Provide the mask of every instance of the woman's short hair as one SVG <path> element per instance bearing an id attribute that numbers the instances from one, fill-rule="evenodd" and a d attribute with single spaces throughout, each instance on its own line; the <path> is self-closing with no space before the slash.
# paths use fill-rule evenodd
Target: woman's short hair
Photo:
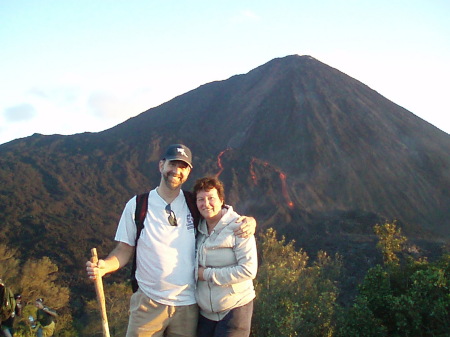
<path id="1" fill-rule="evenodd" d="M 195 183 L 193 190 L 194 196 L 196 197 L 199 192 L 202 191 L 209 191 L 214 188 L 217 190 L 217 193 L 221 201 L 224 202 L 225 198 L 224 186 L 223 184 L 218 178 L 214 177 L 205 177 L 198 179 Z"/>

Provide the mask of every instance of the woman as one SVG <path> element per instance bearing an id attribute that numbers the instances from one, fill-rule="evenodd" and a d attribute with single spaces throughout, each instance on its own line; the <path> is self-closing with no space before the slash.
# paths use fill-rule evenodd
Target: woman
<path id="1" fill-rule="evenodd" d="M 235 222 L 240 216 L 224 203 L 224 186 L 217 178 L 211 177 L 200 178 L 195 184 L 194 189 L 197 206 L 203 218 L 199 224 L 197 240 L 197 259 L 196 276 L 198 281 L 196 292 L 197 302 L 200 308 L 200 313 L 197 331 L 197 337 L 240 337 L 249 336 L 250 332 L 255 293 L 252 281 L 255 277 L 257 272 L 257 253 L 255 239 L 253 235 L 247 238 L 241 238 L 235 235 L 233 231 L 239 225 Z"/>

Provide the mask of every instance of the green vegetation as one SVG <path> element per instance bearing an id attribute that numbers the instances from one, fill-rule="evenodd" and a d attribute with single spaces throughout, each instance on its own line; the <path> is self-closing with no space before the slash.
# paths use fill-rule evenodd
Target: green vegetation
<path id="1" fill-rule="evenodd" d="M 129 300 L 132 294 L 131 285 L 128 283 L 113 283 L 104 286 L 104 290 L 106 302 L 106 309 L 107 311 L 109 328 L 111 336 L 125 336 L 128 323 L 128 314 Z M 99 305 L 96 299 L 87 300 L 86 310 L 88 314 L 88 321 L 86 325 L 83 329 L 83 336 L 102 336 L 102 333 L 101 318 L 99 311 Z"/>
<path id="2" fill-rule="evenodd" d="M 317 261 L 308 266 L 309 258 L 305 252 L 295 250 L 293 241 L 285 245 L 284 237 L 280 242 L 276 238 L 276 232 L 270 228 L 265 234 L 261 235 L 259 246 L 259 251 L 261 263 L 255 284 L 257 295 L 255 306 L 252 332 L 254 336 L 333 336 L 334 327 L 336 299 L 338 295 L 338 289 L 333 280 L 339 275 L 341 268 L 341 261 L 338 256 L 331 258 L 324 252 L 319 253 Z"/>
<path id="3" fill-rule="evenodd" d="M 257 294 L 253 319 L 252 336 L 265 337 L 277 336 L 328 337 L 381 337 L 388 336 L 401 337 L 450 336 L 450 254 L 445 254 L 432 263 L 420 253 L 420 249 L 410 245 L 394 222 L 373 227 L 379 240 L 377 246 L 383 257 L 383 263 L 370 268 L 358 288 L 358 293 L 349 306 L 339 302 L 341 281 L 347 277 L 344 273 L 344 261 L 339 255 L 331 256 L 321 250 L 313 262 L 302 249 L 296 250 L 294 241 L 286 243 L 283 236 L 279 241 L 275 232 L 272 228 L 260 235 L 258 242 L 260 265 L 255 285 Z M 22 262 L 16 258 L 16 251 L 0 244 L 0 274 L 5 282 L 21 293 L 26 303 L 23 316 L 16 320 L 16 337 L 32 336 L 28 321 L 28 315 L 35 315 L 34 300 L 38 297 L 44 297 L 49 306 L 56 309 L 60 315 L 57 321 L 57 336 L 102 336 L 97 300 L 92 296 L 84 296 L 84 309 L 75 315 L 74 308 L 69 306 L 69 297 L 81 297 L 77 294 L 71 294 L 68 288 L 61 285 L 57 278 L 58 268 L 47 256 L 38 260 L 32 259 Z M 105 291 L 111 336 L 123 336 L 126 330 L 128 305 L 131 289 L 127 282 L 106 284 Z"/>
<path id="4" fill-rule="evenodd" d="M 38 260 L 30 259 L 21 264 L 19 260 L 15 258 L 16 250 L 9 248 L 0 243 L 0 273 L 4 282 L 13 289 L 15 293 L 22 294 L 23 312 L 21 317 L 17 317 L 15 321 L 16 331 L 15 336 L 22 337 L 29 336 L 33 336 L 31 328 L 28 319 L 29 316 L 36 318 L 36 308 L 34 305 L 36 298 L 44 298 L 46 305 L 54 309 L 58 312 L 57 327 L 55 331 L 60 332 L 59 336 L 71 336 L 66 334 L 67 331 L 74 331 L 72 327 L 73 319 L 72 320 L 71 310 L 68 306 L 69 300 L 69 288 L 59 285 L 57 281 L 58 272 L 58 268 L 48 257 L 44 257 Z"/>
<path id="5" fill-rule="evenodd" d="M 411 252 L 405 247 L 406 238 L 401 235 L 401 231 L 395 225 L 387 223 L 383 226 L 375 226 L 375 231 L 379 238 L 378 246 L 381 250 L 384 258 L 384 266 L 378 265 L 369 270 L 364 280 L 359 287 L 359 292 L 354 304 L 346 314 L 342 322 L 339 336 L 345 337 L 360 336 L 391 336 L 395 337 L 406 336 L 414 337 L 429 336 L 449 337 L 450 327 L 450 255 L 446 254 L 433 263 L 429 263 L 426 258 L 419 255 L 416 251 Z"/>

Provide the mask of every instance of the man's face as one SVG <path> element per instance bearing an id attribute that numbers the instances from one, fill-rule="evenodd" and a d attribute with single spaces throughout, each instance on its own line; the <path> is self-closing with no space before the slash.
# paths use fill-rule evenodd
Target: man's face
<path id="1" fill-rule="evenodd" d="M 190 173 L 190 166 L 186 163 L 182 161 L 176 160 L 169 161 L 167 160 L 163 160 L 159 163 L 162 180 L 169 189 L 174 190 L 181 187 L 181 186 L 187 179 Z"/>

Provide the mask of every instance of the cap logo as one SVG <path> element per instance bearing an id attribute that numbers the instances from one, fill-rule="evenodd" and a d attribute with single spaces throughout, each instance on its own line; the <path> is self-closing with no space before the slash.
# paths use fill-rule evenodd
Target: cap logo
<path id="1" fill-rule="evenodd" d="M 188 157 L 188 156 L 183 148 L 177 148 L 177 152 L 186 157 L 187 159 Z"/>

